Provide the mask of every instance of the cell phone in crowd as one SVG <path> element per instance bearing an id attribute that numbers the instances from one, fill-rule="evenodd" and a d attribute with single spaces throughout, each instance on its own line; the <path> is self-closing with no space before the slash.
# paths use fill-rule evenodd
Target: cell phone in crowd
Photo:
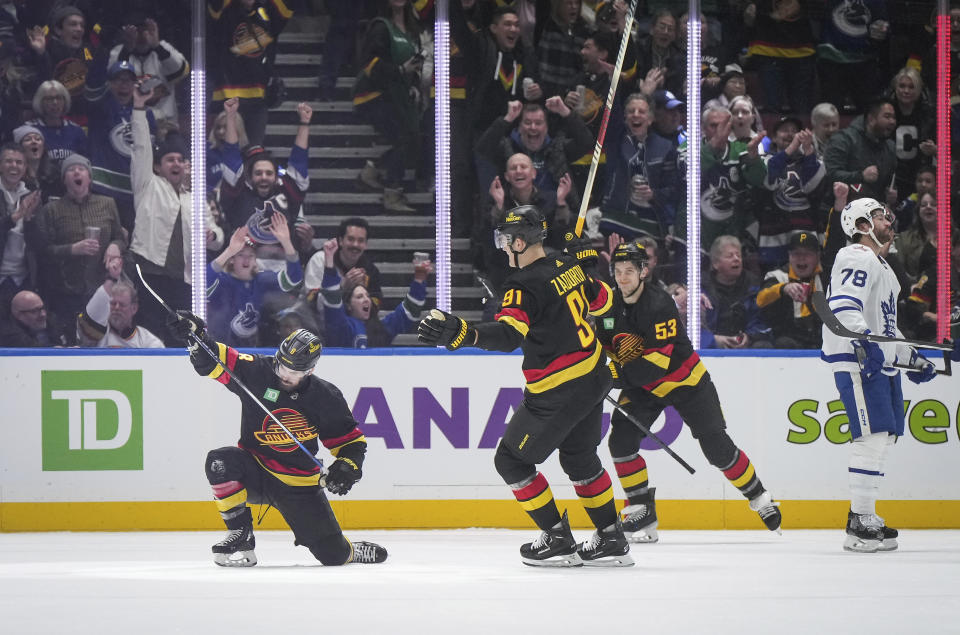
<path id="1" fill-rule="evenodd" d="M 147 77 L 141 81 L 138 87 L 139 92 L 144 95 L 148 94 L 155 89 L 164 83 L 163 79 L 159 77 Z"/>
<path id="2" fill-rule="evenodd" d="M 425 252 L 414 252 L 413 257 L 413 263 L 415 267 L 421 264 L 430 260 L 430 255 Z"/>

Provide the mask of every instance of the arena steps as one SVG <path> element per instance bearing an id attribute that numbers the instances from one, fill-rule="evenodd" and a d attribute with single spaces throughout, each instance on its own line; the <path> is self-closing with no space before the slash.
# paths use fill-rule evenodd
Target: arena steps
<path id="1" fill-rule="evenodd" d="M 382 193 L 358 187 L 357 177 L 366 161 L 376 159 L 389 149 L 373 128 L 354 116 L 351 98 L 355 80 L 350 69 L 342 69 L 330 102 L 318 100 L 317 76 L 323 53 L 323 30 L 298 30 L 294 27 L 281 34 L 274 72 L 285 80 L 287 99 L 271 111 L 264 146 L 282 162 L 287 159 L 298 127 L 297 103 L 308 101 L 314 110 L 311 128 L 311 146 L 308 153 L 311 185 L 306 198 L 304 212 L 307 220 L 315 229 L 314 247 L 319 250 L 325 240 L 334 236 L 341 221 L 350 216 L 363 216 L 371 225 L 368 249 L 381 271 L 385 305 L 390 310 L 405 297 L 413 274 L 412 255 L 413 251 L 425 251 L 435 258 L 434 194 L 417 188 L 412 169 L 405 173 L 403 186 L 415 214 L 386 214 L 382 207 Z M 452 260 L 453 309 L 468 319 L 479 319 L 482 309 L 482 289 L 474 282 L 469 239 L 454 239 L 451 244 Z M 397 344 L 416 345 L 416 335 L 398 336 Z M 428 290 L 427 308 L 432 306 L 436 290 L 431 286 Z"/>

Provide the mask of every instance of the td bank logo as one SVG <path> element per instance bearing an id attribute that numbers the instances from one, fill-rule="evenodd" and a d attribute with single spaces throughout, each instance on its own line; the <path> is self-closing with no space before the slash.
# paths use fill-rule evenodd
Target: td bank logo
<path id="1" fill-rule="evenodd" d="M 135 370 L 117 371 L 41 371 L 42 413 L 42 470 L 49 471 L 143 470 L 143 442 L 142 371 Z"/>

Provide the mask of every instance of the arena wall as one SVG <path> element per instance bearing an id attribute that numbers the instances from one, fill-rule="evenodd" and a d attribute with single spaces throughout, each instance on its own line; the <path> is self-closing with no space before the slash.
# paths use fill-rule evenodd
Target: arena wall
<path id="1" fill-rule="evenodd" d="M 217 383 L 197 376 L 182 351 L 118 351 L 95 355 L 76 350 L 30 352 L 7 350 L 0 363 L 4 442 L 0 446 L 0 531 L 221 529 L 202 469 L 207 450 L 237 443 L 240 401 Z M 316 372 L 340 387 L 370 442 L 362 481 L 334 506 L 345 528 L 533 527 L 493 468 L 493 451 L 513 408 L 522 397 L 519 355 L 393 349 L 385 351 L 328 351 Z M 847 507 L 847 424 L 828 369 L 815 355 L 727 354 L 704 357 L 719 390 L 731 436 L 752 459 L 763 482 L 781 504 L 785 529 L 842 527 Z M 904 380 L 908 431 L 891 453 L 878 511 L 893 526 L 908 528 L 960 528 L 960 392 L 956 378 L 939 378 L 920 387 Z M 653 428 L 697 470 L 692 476 L 652 443 L 645 451 L 662 528 L 707 529 L 760 529 L 761 523 L 735 489 L 702 456 L 697 445 L 675 415 L 668 413 Z M 562 506 L 568 507 L 575 527 L 589 524 L 554 456 L 542 468 Z M 267 528 L 285 527 L 279 514 L 264 507 L 253 511 Z M 612 465 L 604 442 L 600 454 L 612 475 Z"/>

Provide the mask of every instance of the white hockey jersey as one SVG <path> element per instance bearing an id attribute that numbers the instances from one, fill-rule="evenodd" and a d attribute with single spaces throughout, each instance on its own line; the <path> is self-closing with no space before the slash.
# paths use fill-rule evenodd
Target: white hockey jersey
<path id="1" fill-rule="evenodd" d="M 897 325 L 897 299 L 900 292 L 900 285 L 895 274 L 888 264 L 868 247 L 860 244 L 851 244 L 840 250 L 834 263 L 827 293 L 828 303 L 832 311 L 845 327 L 855 332 L 876 334 L 891 337 L 904 338 Z M 822 331 L 823 341 L 821 358 L 831 364 L 833 371 L 859 371 L 859 366 L 851 339 L 835 335 L 824 326 Z M 904 365 L 910 363 L 913 350 L 911 346 L 895 343 L 878 343 L 885 357 L 884 374 L 893 375 L 900 372 L 893 367 L 895 360 Z"/>

